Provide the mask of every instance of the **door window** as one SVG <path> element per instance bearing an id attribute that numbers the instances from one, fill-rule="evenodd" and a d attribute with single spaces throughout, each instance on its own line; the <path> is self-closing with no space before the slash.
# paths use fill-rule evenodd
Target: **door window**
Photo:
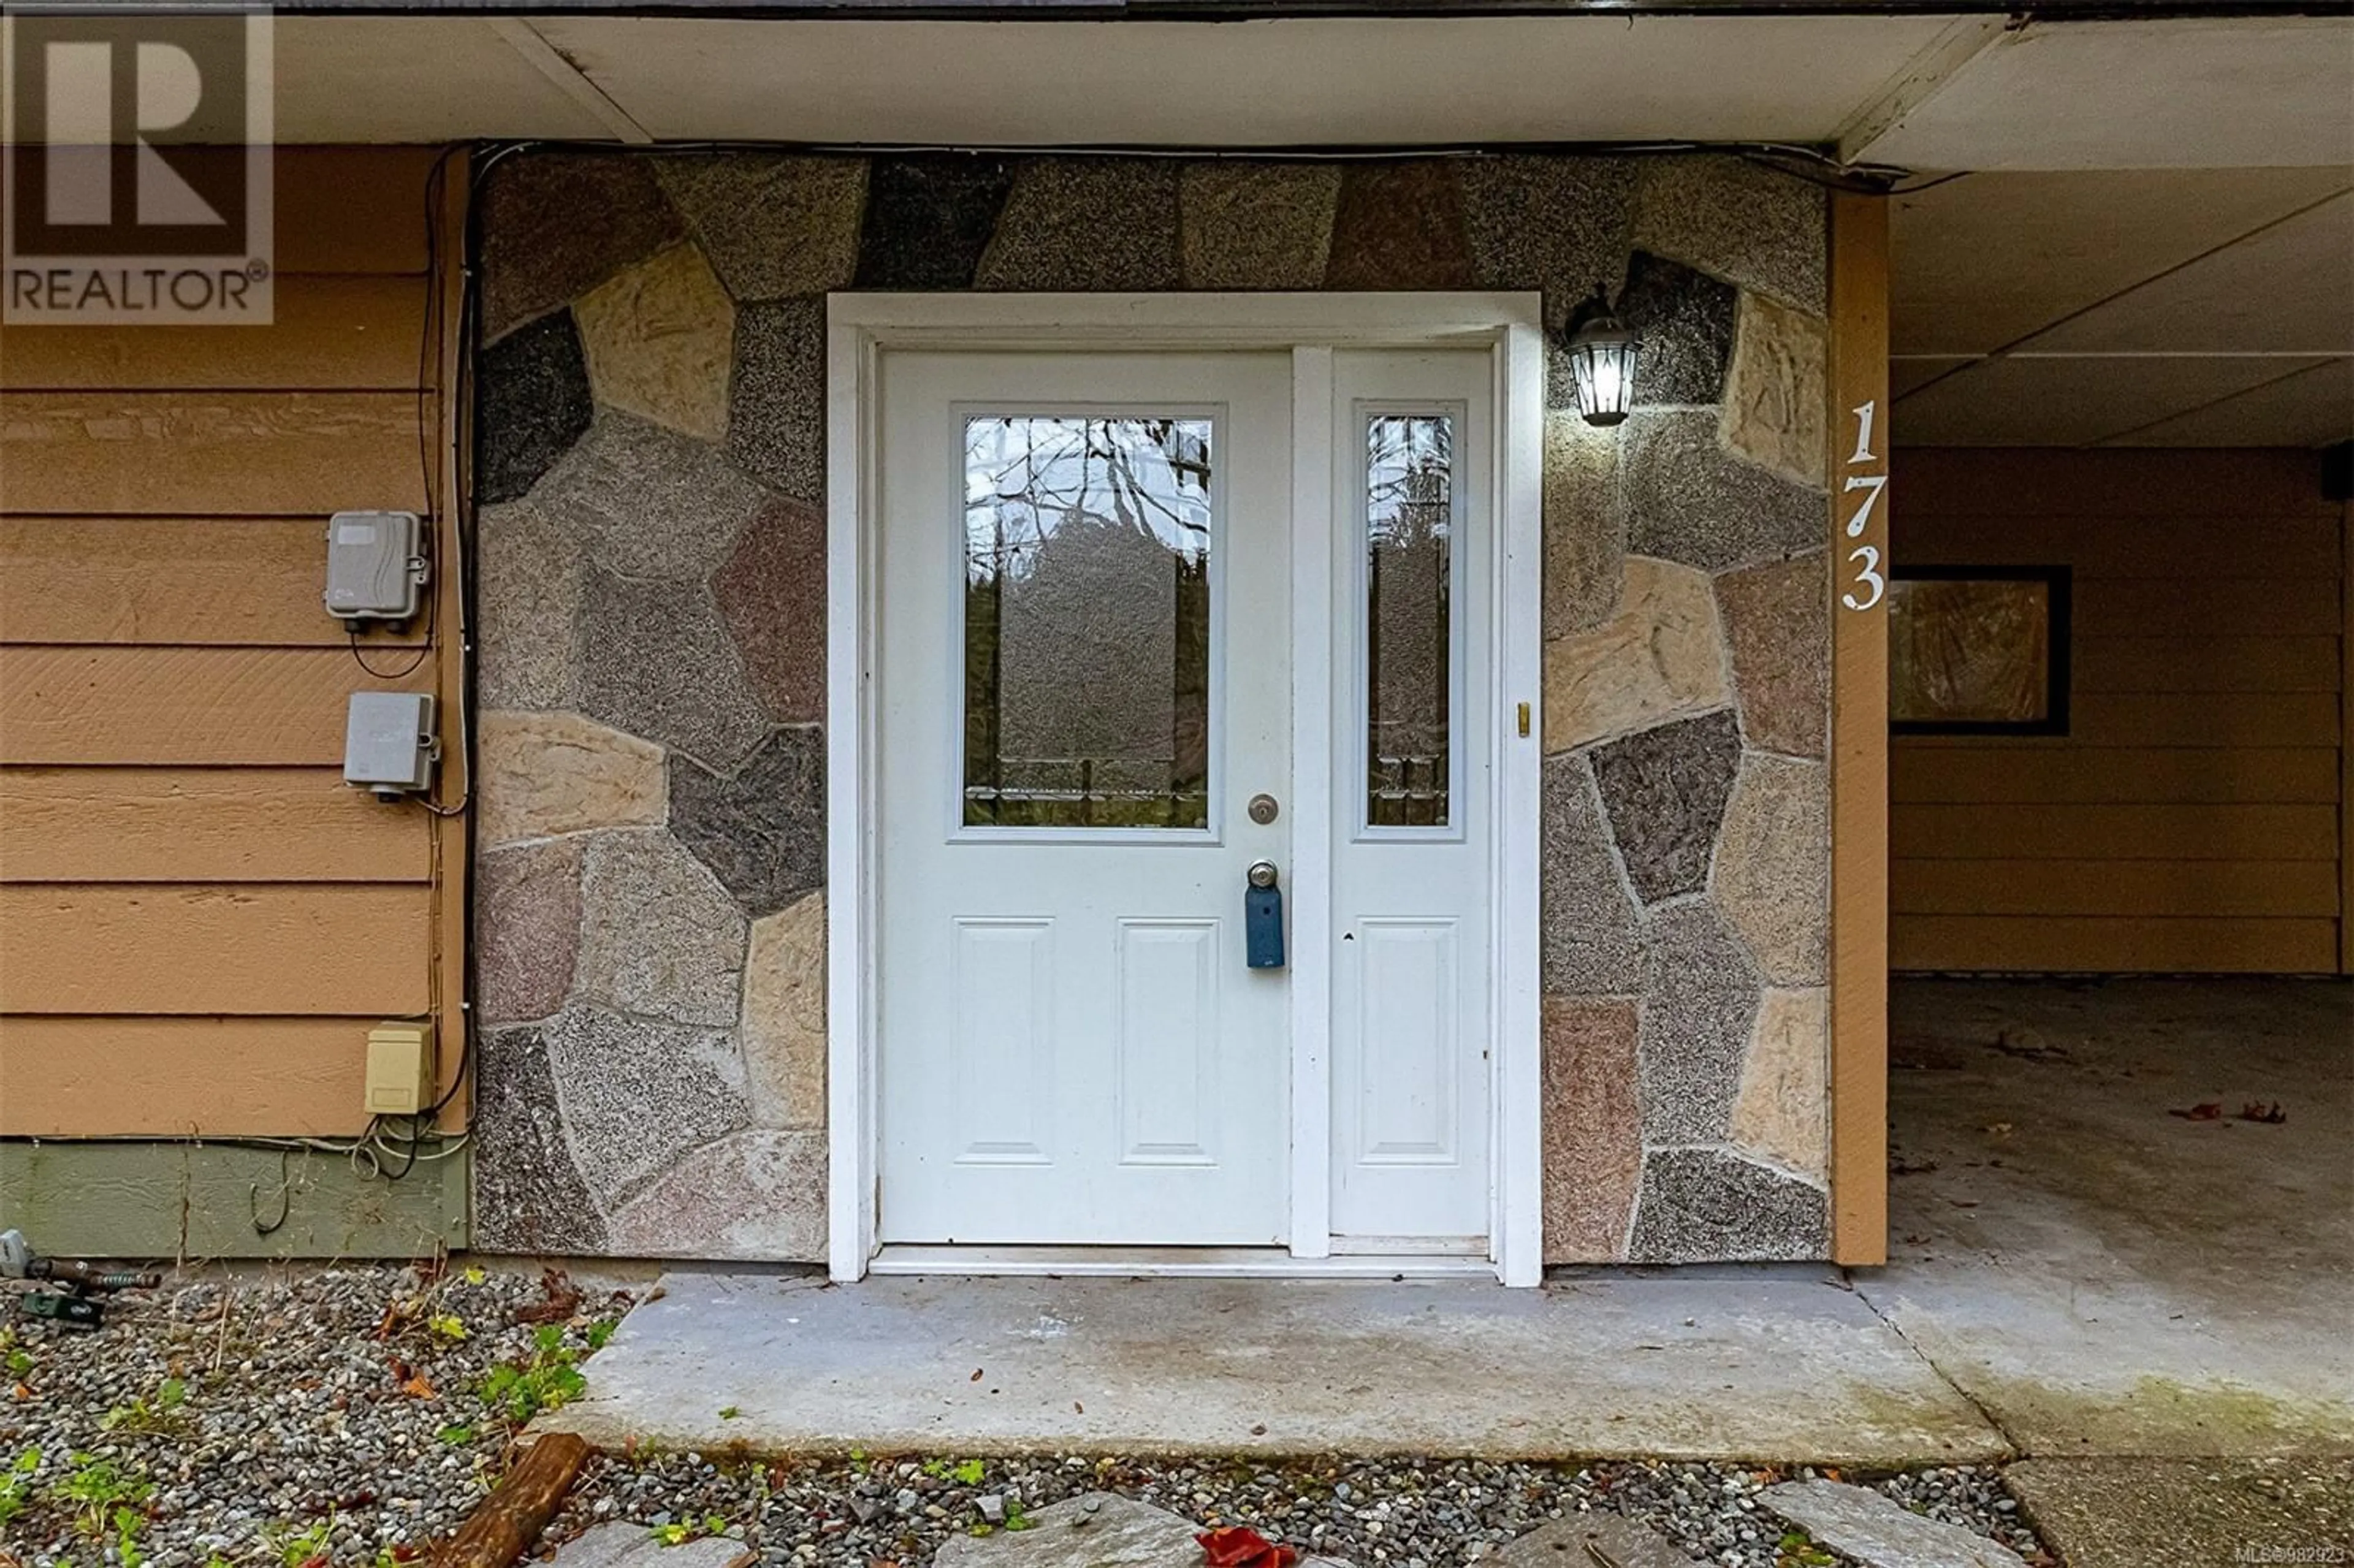
<path id="1" fill-rule="evenodd" d="M 967 828 L 1205 830 L 1210 823 L 1213 548 L 1216 531 L 1214 418 L 1204 415 L 987 413 L 965 417 L 961 823 Z"/>
<path id="2" fill-rule="evenodd" d="M 1363 827 L 1374 830 L 1447 829 L 1454 790 L 1456 482 L 1454 469 L 1455 421 L 1450 413 L 1376 411 L 1363 416 L 1363 499 L 1360 541 L 1364 784 Z"/>

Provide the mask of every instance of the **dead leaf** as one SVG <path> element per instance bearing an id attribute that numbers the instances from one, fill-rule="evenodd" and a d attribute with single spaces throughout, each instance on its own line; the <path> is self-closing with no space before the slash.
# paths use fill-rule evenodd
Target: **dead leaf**
<path id="1" fill-rule="evenodd" d="M 2168 1115 L 2192 1121 L 2206 1121 L 2221 1119 L 2222 1113 L 2222 1107 L 2220 1102 L 2202 1102 L 2185 1109 L 2169 1109 Z"/>
<path id="2" fill-rule="evenodd" d="M 431 1400 L 438 1397 L 438 1392 L 427 1376 L 420 1372 L 403 1381 L 400 1386 L 403 1393 L 410 1397 L 421 1400 Z"/>
<path id="3" fill-rule="evenodd" d="M 567 1321 L 578 1311 L 584 1299 L 582 1292 L 572 1284 L 566 1270 L 555 1266 L 543 1269 L 541 1287 L 544 1299 L 539 1303 L 518 1308 L 512 1314 L 514 1322 L 534 1324 Z"/>
<path id="4" fill-rule="evenodd" d="M 1074 1404 L 1074 1410 L 1076 1414 L 1084 1414 L 1084 1407 L 1083 1403 L 1075 1400 Z"/>
<path id="5" fill-rule="evenodd" d="M 976 1368 L 969 1379 L 970 1382 L 980 1382 L 984 1374 L 984 1369 Z"/>
<path id="6" fill-rule="evenodd" d="M 1207 1568 L 1289 1568 L 1298 1562 L 1299 1553 L 1296 1548 L 1272 1543 L 1246 1526 L 1233 1526 L 1199 1532 L 1194 1539 L 1203 1547 Z"/>
<path id="7" fill-rule="evenodd" d="M 2283 1124 L 2287 1119 L 2286 1113 L 2278 1102 L 2246 1102 L 2238 1115 L 2240 1120 L 2269 1125 Z"/>

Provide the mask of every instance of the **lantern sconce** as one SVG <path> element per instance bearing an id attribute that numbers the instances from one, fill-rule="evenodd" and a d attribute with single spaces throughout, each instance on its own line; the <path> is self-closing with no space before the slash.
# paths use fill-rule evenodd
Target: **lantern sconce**
<path id="1" fill-rule="evenodd" d="M 1598 427 L 1612 427 L 1626 420 L 1630 405 L 1641 343 L 1612 312 L 1605 291 L 1598 283 L 1593 296 L 1578 307 L 1568 323 L 1567 349 L 1578 409 L 1587 423 Z"/>

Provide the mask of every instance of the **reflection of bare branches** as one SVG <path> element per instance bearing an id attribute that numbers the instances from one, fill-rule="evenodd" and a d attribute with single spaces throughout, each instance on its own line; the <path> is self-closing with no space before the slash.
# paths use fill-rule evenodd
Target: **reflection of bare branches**
<path id="1" fill-rule="evenodd" d="M 1020 576 L 1034 568 L 1036 550 L 1059 526 L 1102 523 L 1145 535 L 1187 556 L 1200 556 L 1209 546 L 1211 469 L 1207 419 L 1000 416 L 969 419 L 966 428 L 968 570 L 976 579 L 1000 573 Z"/>

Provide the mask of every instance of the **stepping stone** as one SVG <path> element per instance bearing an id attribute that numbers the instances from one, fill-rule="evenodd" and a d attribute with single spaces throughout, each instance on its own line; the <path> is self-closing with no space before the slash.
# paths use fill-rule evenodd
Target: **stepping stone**
<path id="1" fill-rule="evenodd" d="M 644 1524 L 611 1522 L 596 1526 L 558 1548 L 551 1562 L 559 1568 L 748 1568 L 757 1556 L 740 1541 L 726 1537 L 707 1537 L 686 1542 L 675 1546 L 664 1546 Z"/>
<path id="2" fill-rule="evenodd" d="M 1633 1520 L 1613 1513 L 1597 1512 L 1551 1522 L 1511 1542 L 1485 1561 L 1504 1568 L 1699 1568 L 1699 1563 L 1663 1536 Z"/>
<path id="3" fill-rule="evenodd" d="M 1047 1507 L 1030 1516 L 1033 1527 L 1020 1531 L 1000 1531 L 984 1537 L 958 1536 L 942 1544 L 933 1559 L 934 1568 L 1201 1568 L 1203 1550 L 1193 1538 L 1202 1527 L 1174 1513 L 1108 1493 L 1091 1493 Z M 685 1564 L 682 1568 L 720 1568 L 713 1564 Z"/>
<path id="4" fill-rule="evenodd" d="M 1836 1482 L 1819 1480 L 1779 1484 L 1762 1492 L 1761 1499 L 1771 1511 L 1805 1530 L 1814 1541 L 1869 1568 L 2027 1568 L 2023 1559 L 2003 1545 L 1962 1528 L 1920 1516 L 1870 1489 Z"/>

